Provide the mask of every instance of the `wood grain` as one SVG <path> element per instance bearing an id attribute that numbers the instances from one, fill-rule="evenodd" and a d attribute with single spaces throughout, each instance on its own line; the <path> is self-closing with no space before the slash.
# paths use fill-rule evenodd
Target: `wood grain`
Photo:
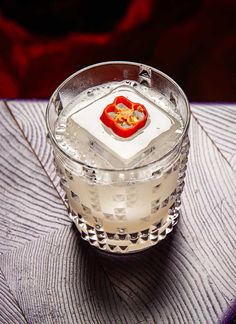
<path id="1" fill-rule="evenodd" d="M 183 198 L 183 218 L 185 233 L 185 238 L 189 243 L 194 252 L 207 270 L 212 280 L 221 291 L 222 294 L 230 304 L 235 297 L 236 287 L 236 275 L 235 271 L 236 265 L 235 250 L 236 246 L 235 242 L 236 224 L 235 216 L 236 204 L 236 181 L 235 174 L 230 166 L 212 143 L 206 133 L 202 130 L 193 118 L 191 126 L 190 133 L 191 144 L 190 157 L 186 182 L 187 190 L 184 191 Z"/>
<path id="2" fill-rule="evenodd" d="M 231 108 L 202 105 L 194 105 L 190 131 L 191 148 L 183 200 L 182 215 L 178 226 L 170 237 L 157 246 L 142 253 L 121 257 L 108 255 L 94 249 L 80 239 L 74 228 L 66 227 L 49 232 L 38 238 L 0 257 L 0 266 L 10 288 L 24 312 L 28 322 L 33 323 L 159 323 L 220 323 L 228 312 L 234 301 L 236 289 L 235 270 L 235 221 L 233 216 L 235 212 L 235 184 L 234 163 L 235 149 L 229 142 L 235 143 L 235 132 L 230 128 L 235 121 Z M 27 140 L 45 175 L 51 179 L 45 183 L 51 188 L 50 180 L 55 185 L 52 203 L 57 198 L 62 203 L 58 197 L 58 181 L 51 163 L 52 153 L 46 141 L 44 120 L 45 102 L 20 102 L 8 102 L 8 106 L 23 136 Z M 226 120 L 218 129 L 217 125 L 220 120 L 220 112 Z M 8 132 L 12 135 L 15 125 L 9 125 Z M 12 146 L 18 151 L 17 142 Z"/>
<path id="3" fill-rule="evenodd" d="M 0 178 L 0 253 L 12 250 L 53 230 L 58 229 L 62 226 L 70 224 L 67 216 L 67 212 L 58 195 L 41 166 L 36 156 L 32 153 L 31 149 L 14 122 L 5 105 L 1 102 L 0 111 L 0 130 L 1 134 L 0 149 L 0 163 L 1 167 Z"/>
<path id="4" fill-rule="evenodd" d="M 192 104 L 191 109 L 192 113 L 195 118 L 203 128 L 207 134 L 211 139 L 214 145 L 220 150 L 222 154 L 232 167 L 235 172 L 236 170 L 236 109 L 236 105 L 230 104 L 216 104 L 212 105 L 208 104 Z"/>
<path id="5" fill-rule="evenodd" d="M 80 239 L 76 230 L 72 230 L 68 227 L 61 228 L 61 230 L 48 234 L 46 239 L 42 238 L 27 244 L 23 247 L 4 255 L 0 258 L 2 270 L 5 274 L 10 287 L 20 304 L 28 323 L 106 323 L 138 323 L 136 315 L 132 309 L 127 308 L 115 291 L 106 275 L 101 269 L 100 265 L 96 261 L 96 256 L 93 249 Z"/>
<path id="6" fill-rule="evenodd" d="M 18 125 L 32 149 L 35 153 L 42 166 L 54 185 L 59 194 L 63 199 L 64 193 L 59 184 L 59 179 L 56 174 L 55 168 L 53 164 L 53 159 L 52 148 L 47 139 L 47 132 L 45 120 L 46 105 L 46 101 L 8 101 L 7 104 Z"/>
<path id="7" fill-rule="evenodd" d="M 104 267 L 117 291 L 123 299 L 128 304 L 130 309 L 136 309 L 136 315 L 144 314 L 146 323 L 217 323 L 222 314 L 227 307 L 227 303 L 209 277 L 207 272 L 203 266 L 182 237 L 180 233 L 182 229 L 181 223 L 172 235 L 165 241 L 161 242 L 158 248 L 154 248 L 141 254 L 129 256 L 113 258 L 111 263 L 111 258 L 103 254 L 101 256 Z"/>
<path id="8" fill-rule="evenodd" d="M 17 302 L 13 296 L 3 274 L 0 269 L 0 323 L 23 323 L 21 324 L 27 323 L 22 311 L 21 310 Z"/>

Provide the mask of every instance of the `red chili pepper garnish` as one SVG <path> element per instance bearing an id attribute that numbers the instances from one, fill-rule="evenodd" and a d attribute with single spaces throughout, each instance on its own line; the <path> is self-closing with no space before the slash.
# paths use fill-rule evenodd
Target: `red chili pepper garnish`
<path id="1" fill-rule="evenodd" d="M 108 127 L 112 129 L 114 133 L 121 137 L 126 138 L 132 135 L 145 125 L 147 120 L 148 114 L 146 109 L 143 104 L 135 103 L 122 96 L 119 96 L 114 99 L 113 103 L 107 105 L 102 114 L 100 118 L 103 123 Z"/>

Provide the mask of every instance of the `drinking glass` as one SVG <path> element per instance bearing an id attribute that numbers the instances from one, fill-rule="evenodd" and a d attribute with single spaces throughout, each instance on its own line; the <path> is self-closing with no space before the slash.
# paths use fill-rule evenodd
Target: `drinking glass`
<path id="1" fill-rule="evenodd" d="M 189 148 L 188 130 L 190 117 L 189 104 L 184 92 L 171 78 L 155 68 L 138 63 L 119 61 L 113 61 L 96 64 L 85 68 L 75 73 L 65 80 L 55 91 L 52 95 L 47 106 L 46 117 L 49 138 L 53 148 L 55 165 L 61 185 L 65 192 L 65 200 L 68 206 L 68 212 L 84 240 L 88 241 L 93 246 L 108 252 L 124 254 L 143 250 L 153 246 L 163 239 L 171 232 L 179 217 L 181 201 L 181 194 L 183 190 L 187 159 Z M 125 80 L 135 81 L 149 88 L 156 90 L 171 103 L 175 110 L 181 116 L 183 123 L 183 131 L 171 148 L 165 155 L 158 159 L 137 167 L 129 168 L 99 168 L 74 158 L 58 144 L 55 134 L 55 126 L 59 116 L 67 106 L 71 104 L 78 95 L 88 89 L 110 82 Z M 151 151 L 145 153 L 152 155 Z"/>

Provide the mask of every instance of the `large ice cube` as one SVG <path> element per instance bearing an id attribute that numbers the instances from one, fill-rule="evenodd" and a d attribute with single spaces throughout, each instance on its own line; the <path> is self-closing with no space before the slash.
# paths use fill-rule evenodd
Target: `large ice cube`
<path id="1" fill-rule="evenodd" d="M 103 159 L 107 160 L 115 167 L 121 168 L 126 167 L 133 167 L 139 163 L 143 152 L 148 151 L 149 147 L 152 147 L 155 140 L 162 134 L 168 131 L 172 125 L 171 120 L 166 113 L 143 95 L 132 88 L 123 86 L 122 88 L 118 88 L 101 98 L 93 102 L 71 115 L 69 119 L 69 125 L 68 130 L 69 134 L 74 135 L 86 145 L 90 145 Z M 129 138 L 122 138 L 115 134 L 111 129 L 107 127 L 101 122 L 100 117 L 104 109 L 108 104 L 112 103 L 117 96 L 123 96 L 129 99 L 130 101 L 144 105 L 148 113 L 148 120 L 145 126 Z"/>

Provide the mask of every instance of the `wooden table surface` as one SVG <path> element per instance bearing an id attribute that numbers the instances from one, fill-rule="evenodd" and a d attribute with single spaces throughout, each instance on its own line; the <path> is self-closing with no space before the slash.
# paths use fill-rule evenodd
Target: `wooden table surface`
<path id="1" fill-rule="evenodd" d="M 158 245 L 144 252 L 126 256 L 112 256 L 99 251 L 84 242 L 68 218 L 63 196 L 52 162 L 52 150 L 46 139 L 46 131 L 44 119 L 46 101 L 1 101 L 0 106 L 0 247 L 0 323 L 156 323 L 229 323 L 231 314 L 235 311 L 236 283 L 235 226 L 236 192 L 236 105 L 223 104 L 191 104 L 192 115 L 190 133 L 191 147 L 180 221 L 172 233 Z"/>

